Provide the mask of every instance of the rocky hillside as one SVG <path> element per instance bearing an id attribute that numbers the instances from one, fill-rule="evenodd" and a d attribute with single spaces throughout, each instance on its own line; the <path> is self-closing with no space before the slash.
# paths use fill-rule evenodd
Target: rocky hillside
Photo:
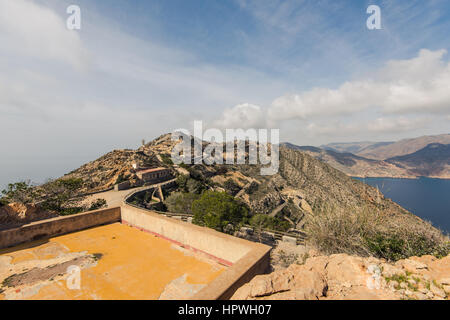
<path id="1" fill-rule="evenodd" d="M 439 259 L 432 256 L 412 257 L 408 259 L 400 260 L 395 263 L 389 263 L 382 259 L 357 257 L 344 254 L 336 254 L 328 256 L 319 255 L 312 249 L 303 261 L 299 261 L 286 268 L 269 274 L 257 276 L 236 291 L 231 299 L 238 300 L 374 300 L 400 299 L 439 300 L 450 299 L 450 256 Z"/>
<path id="2" fill-rule="evenodd" d="M 215 165 L 211 166 L 202 164 L 183 166 L 174 166 L 170 159 L 171 150 L 175 144 L 171 139 L 171 135 L 167 134 L 161 136 L 136 150 L 120 150 L 111 152 L 100 158 L 81 167 L 65 176 L 83 178 L 83 192 L 91 192 L 111 188 L 115 183 L 128 180 L 133 182 L 134 176 L 130 171 L 134 162 L 142 166 L 166 166 L 181 174 L 187 174 L 210 189 L 229 191 L 248 206 L 252 214 L 260 213 L 276 216 L 289 222 L 293 228 L 302 228 L 305 216 L 318 210 L 325 204 L 336 209 L 351 212 L 356 208 L 363 208 L 380 211 L 394 220 L 398 219 L 404 223 L 423 224 L 422 220 L 408 212 L 392 201 L 383 197 L 377 190 L 359 181 L 352 179 L 342 172 L 319 160 L 305 153 L 282 146 L 280 150 L 280 168 L 277 174 L 270 176 L 260 176 L 260 165 Z"/>
<path id="3" fill-rule="evenodd" d="M 83 185 L 79 192 L 84 193 L 89 193 L 104 190 L 111 188 L 117 183 L 128 180 L 131 181 L 135 180 L 136 178 L 132 172 L 132 165 L 135 163 L 141 167 L 156 167 L 161 165 L 161 161 L 159 161 L 155 154 L 148 150 L 146 154 L 141 148 L 137 150 L 114 150 L 95 160 L 86 164 L 75 170 L 65 175 L 63 178 L 81 178 L 83 181 Z"/>

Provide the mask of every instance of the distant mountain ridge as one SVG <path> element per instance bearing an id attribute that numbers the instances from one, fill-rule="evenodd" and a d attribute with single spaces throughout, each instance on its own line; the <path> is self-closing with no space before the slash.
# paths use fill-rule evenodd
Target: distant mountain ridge
<path id="1" fill-rule="evenodd" d="M 298 146 L 288 143 L 281 144 L 289 148 L 303 152 L 321 161 L 326 163 L 350 176 L 359 177 L 384 177 L 407 178 L 415 178 L 416 176 L 409 173 L 407 170 L 389 162 L 381 160 L 376 160 L 364 158 L 349 152 L 339 152 L 332 150 L 321 149 L 317 147 L 303 146 Z"/>
<path id="2" fill-rule="evenodd" d="M 373 150 L 379 147 L 383 146 L 387 146 L 396 142 L 369 142 L 365 142 L 343 143 L 332 143 L 325 145 L 320 146 L 320 148 L 344 153 L 347 152 L 351 153 L 356 154 L 363 152 L 366 152 L 370 150 Z"/>
<path id="3" fill-rule="evenodd" d="M 450 144 L 431 143 L 424 148 L 410 154 L 390 158 L 385 161 L 407 169 L 411 172 L 420 176 L 437 177 L 441 177 L 445 176 L 450 179 Z"/>
<path id="4" fill-rule="evenodd" d="M 381 160 L 385 160 L 393 157 L 405 155 L 413 153 L 433 143 L 450 144 L 450 134 L 440 134 L 442 135 L 425 136 L 397 141 L 395 142 L 362 142 L 340 143 L 332 143 L 320 146 L 320 148 L 340 152 L 349 152 L 368 159 Z"/>
<path id="5" fill-rule="evenodd" d="M 290 143 L 283 143 L 286 147 L 304 152 L 318 159 L 351 176 L 364 177 L 379 177 L 412 178 L 423 176 L 428 177 L 450 179 L 450 134 L 443 134 L 434 136 L 425 136 L 412 139 L 406 139 L 396 142 L 366 142 L 344 143 L 331 143 L 320 147 L 302 146 L 297 146 Z"/>

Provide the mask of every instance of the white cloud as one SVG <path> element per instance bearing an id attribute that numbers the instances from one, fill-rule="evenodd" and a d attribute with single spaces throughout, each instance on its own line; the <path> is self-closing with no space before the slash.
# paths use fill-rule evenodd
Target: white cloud
<path id="1" fill-rule="evenodd" d="M 293 118 L 304 119 L 317 116 L 331 116 L 361 111 L 367 108 L 377 101 L 379 96 L 386 92 L 386 89 L 371 80 L 364 81 L 346 82 L 337 89 L 317 88 L 298 94 L 288 95 L 280 97 L 274 100 L 268 112 L 269 119 L 279 121 Z"/>
<path id="2" fill-rule="evenodd" d="M 373 77 L 344 83 L 338 89 L 318 88 L 296 94 L 283 96 L 274 100 L 268 112 L 269 119 L 279 121 L 293 118 L 302 119 L 342 115 L 378 108 L 385 114 L 400 113 L 406 114 L 411 113 L 450 113 L 450 63 L 442 61 L 446 50 L 432 51 L 424 49 L 419 52 L 417 57 L 412 59 L 392 61 L 388 62 L 384 68 L 374 73 Z"/>
<path id="3" fill-rule="evenodd" d="M 450 63 L 444 62 L 445 50 L 434 51 L 422 50 L 413 59 L 390 61 L 383 67 L 364 78 L 346 82 L 336 89 L 324 88 L 315 88 L 296 94 L 286 95 L 275 99 L 267 109 L 247 103 L 225 110 L 215 125 L 222 128 L 276 127 L 285 129 L 289 136 L 283 139 L 303 139 L 303 143 L 311 144 L 317 141 L 332 140 L 338 137 L 343 140 L 353 140 L 357 137 L 365 136 L 372 140 L 397 134 L 413 133 L 420 136 L 420 130 L 430 130 L 432 124 L 435 131 L 442 131 L 443 123 L 450 115 Z"/>
<path id="4" fill-rule="evenodd" d="M 215 121 L 214 124 L 215 127 L 224 128 L 241 128 L 245 129 L 250 128 L 260 128 L 265 127 L 265 116 L 263 111 L 260 106 L 255 105 L 247 103 L 237 105 L 232 108 L 225 109 L 220 119 Z"/>
<path id="5" fill-rule="evenodd" d="M 54 59 L 60 61 L 66 62 L 78 68 L 83 68 L 87 62 L 87 52 L 83 47 L 77 31 L 68 30 L 64 20 L 53 11 L 28 0 L 2 0 L 0 3 L 0 32 L 2 35 L 2 49 L 3 53 L 8 52 L 13 55 L 18 54 L 30 57 L 44 59 Z"/>

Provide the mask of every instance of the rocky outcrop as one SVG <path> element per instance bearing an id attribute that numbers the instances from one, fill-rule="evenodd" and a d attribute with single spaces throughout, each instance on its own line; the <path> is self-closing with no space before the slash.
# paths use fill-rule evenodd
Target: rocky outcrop
<path id="1" fill-rule="evenodd" d="M 316 255 L 315 251 L 310 251 L 309 256 L 303 264 L 292 264 L 288 268 L 276 271 L 270 274 L 259 275 L 237 290 L 231 299 L 236 300 L 338 300 L 343 299 L 356 300 L 427 299 L 440 300 L 450 298 L 450 256 L 439 259 L 432 256 L 414 257 L 393 263 L 389 263 L 382 259 L 357 257 L 344 254 L 338 254 L 327 256 Z"/>
<path id="2" fill-rule="evenodd" d="M 95 160 L 85 164 L 79 168 L 65 175 L 63 178 L 79 178 L 83 180 L 83 184 L 79 192 L 82 193 L 89 193 L 102 191 L 111 188 L 116 184 L 127 181 L 133 186 L 139 186 L 139 180 L 135 174 L 133 168 L 133 164 L 136 164 L 140 167 L 158 167 L 162 165 L 151 151 L 145 152 L 140 149 L 138 150 L 114 150 Z"/>
<path id="3" fill-rule="evenodd" d="M 0 229 L 4 229 L 17 226 L 39 220 L 51 218 L 58 215 L 43 210 L 38 206 L 34 204 L 11 203 L 4 206 L 0 207 Z"/>

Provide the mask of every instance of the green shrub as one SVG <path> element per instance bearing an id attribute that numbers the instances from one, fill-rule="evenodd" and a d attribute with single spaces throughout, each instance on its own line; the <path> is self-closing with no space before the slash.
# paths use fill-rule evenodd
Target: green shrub
<path id="1" fill-rule="evenodd" d="M 201 196 L 199 199 L 194 201 L 192 205 L 192 211 L 194 215 L 193 222 L 196 224 L 209 227 L 223 232 L 226 226 L 230 223 L 234 228 L 247 221 L 248 211 L 246 207 L 231 196 L 224 192 L 206 191 Z"/>
<path id="2" fill-rule="evenodd" d="M 42 193 L 42 197 L 44 200 L 41 205 L 44 209 L 57 212 L 62 215 L 67 215 L 84 211 L 84 208 L 80 205 L 82 198 L 78 197 L 79 191 L 83 184 L 83 180 L 79 178 L 64 178 L 51 181 L 41 186 L 40 189 Z"/>
<path id="3" fill-rule="evenodd" d="M 414 256 L 433 255 L 440 258 L 449 254 L 449 243 L 442 242 L 437 239 L 426 234 L 417 232 L 418 231 L 404 229 L 404 230 L 393 231 L 390 233 L 383 233 L 372 236 L 366 236 L 365 240 L 370 251 L 373 255 L 379 257 L 394 261 Z"/>
<path id="4" fill-rule="evenodd" d="M 175 213 L 183 213 L 192 214 L 192 205 L 194 201 L 198 199 L 201 195 L 191 193 L 175 192 L 167 197 L 164 203 L 167 209 L 167 211 Z"/>
<path id="5" fill-rule="evenodd" d="M 0 199 L 0 207 L 7 205 L 9 202 L 3 197 L 1 198 Z"/>
<path id="6" fill-rule="evenodd" d="M 206 187 L 202 182 L 192 179 L 188 179 L 187 184 L 186 182 L 187 191 L 190 193 L 201 194 L 206 188 Z"/>
<path id="7" fill-rule="evenodd" d="M 123 171 L 122 173 L 119 174 L 115 182 L 115 184 L 118 184 L 129 180 L 130 176 L 128 175 L 124 175 Z"/>
<path id="8" fill-rule="evenodd" d="M 179 175 L 176 180 L 176 182 L 180 190 L 184 192 L 187 192 L 187 182 L 189 178 L 189 176 L 187 175 Z"/>
<path id="9" fill-rule="evenodd" d="M 89 211 L 96 210 L 103 208 L 107 206 L 107 203 L 105 199 L 96 199 L 96 200 L 92 202 L 89 208 Z"/>
<path id="10" fill-rule="evenodd" d="M 404 258 L 403 254 L 404 240 L 394 235 L 390 236 L 386 236 L 379 234 L 381 235 L 375 235 L 374 237 L 365 239 L 367 243 L 369 250 L 373 255 L 395 261 Z"/>
<path id="11" fill-rule="evenodd" d="M 224 184 L 225 189 L 233 196 L 235 196 L 241 189 L 237 183 L 235 183 L 233 179 L 230 178 L 226 180 Z"/>
<path id="12" fill-rule="evenodd" d="M 283 220 L 264 214 L 257 214 L 253 216 L 252 216 L 249 222 L 251 226 L 261 230 L 264 229 L 268 229 L 272 230 L 285 232 L 286 231 L 291 227 L 291 224 L 287 221 Z"/>
<path id="13" fill-rule="evenodd" d="M 192 179 L 200 181 L 204 181 L 205 179 L 205 177 L 203 173 L 200 169 L 199 167 L 192 166 L 190 167 L 189 168 L 190 176 Z"/>
<path id="14" fill-rule="evenodd" d="M 180 167 L 184 169 L 188 170 L 189 166 L 189 165 L 184 163 L 180 163 L 179 166 Z"/>
<path id="15" fill-rule="evenodd" d="M 170 155 L 166 154 L 160 154 L 162 160 L 164 164 L 169 165 L 173 165 L 173 162 Z"/>
<path id="16" fill-rule="evenodd" d="M 258 190 L 259 184 L 254 181 L 252 181 L 248 188 L 247 187 L 246 191 L 248 194 L 252 194 Z"/>
<path id="17" fill-rule="evenodd" d="M 67 207 L 65 208 L 61 208 L 58 212 L 59 214 L 63 216 L 76 214 L 85 211 L 85 208 L 81 207 Z"/>
<path id="18" fill-rule="evenodd" d="M 186 193 L 192 193 L 201 194 L 206 188 L 205 184 L 203 182 L 193 179 L 186 175 L 181 175 L 179 176 L 178 176 L 176 181 L 178 185 L 180 191 Z"/>
<path id="19" fill-rule="evenodd" d="M 17 202 L 26 204 L 35 201 L 38 196 L 34 187 L 32 186 L 30 181 L 22 181 L 20 182 L 12 183 L 8 184 L 8 187 L 1 192 L 3 194 L 2 201 L 3 205 L 7 203 L 13 202 Z"/>

